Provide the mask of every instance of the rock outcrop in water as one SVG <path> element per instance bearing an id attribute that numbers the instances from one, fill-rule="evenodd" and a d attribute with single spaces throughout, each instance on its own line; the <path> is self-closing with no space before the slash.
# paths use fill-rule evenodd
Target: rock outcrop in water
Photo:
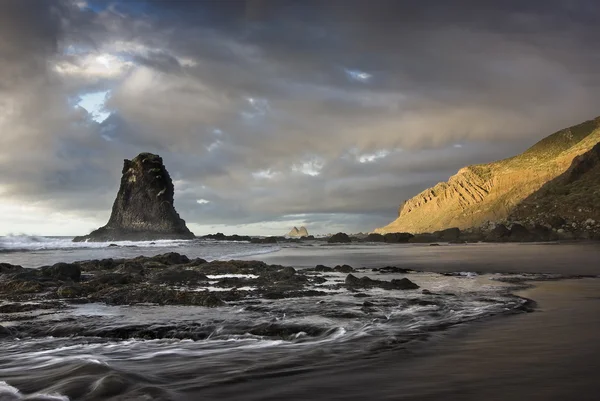
<path id="1" fill-rule="evenodd" d="M 547 183 L 565 173 L 573 163 L 584 167 L 571 168 L 573 172 L 587 169 L 586 178 L 575 180 L 581 185 L 555 183 L 550 188 L 562 187 L 565 194 L 555 197 L 550 189 L 543 194 L 547 203 L 563 202 L 557 209 L 566 209 L 583 210 L 579 214 L 590 213 L 591 207 L 579 207 L 580 203 L 591 204 L 598 200 L 599 180 L 594 180 L 596 168 L 589 167 L 594 164 L 594 155 L 590 154 L 582 159 L 577 159 L 578 156 L 586 154 L 600 141 L 600 117 L 560 131 L 542 140 L 520 155 L 507 159 L 491 163 L 464 167 L 447 181 L 424 191 L 400 205 L 398 218 L 390 224 L 374 231 L 381 234 L 399 232 L 424 233 L 455 227 L 462 229 L 481 226 L 484 222 L 505 220 L 519 204 L 535 193 Z M 529 212 L 525 213 L 519 212 L 520 216 L 532 216 Z M 583 186 L 583 182 L 588 184 L 587 190 Z M 536 197 L 538 204 L 544 203 Z M 539 220 L 533 223 L 544 223 Z"/>
<path id="2" fill-rule="evenodd" d="M 150 153 L 141 153 L 132 160 L 125 160 L 122 175 L 120 187 L 112 209 L 112 213 L 106 225 L 85 236 L 75 238 L 74 242 L 93 241 L 100 242 L 126 240 L 136 241 L 164 239 L 191 239 L 195 236 L 187 227 L 184 220 L 180 218 L 174 207 L 174 188 L 171 178 L 164 165 L 161 157 Z"/>
<path id="3" fill-rule="evenodd" d="M 293 228 L 287 235 L 287 237 L 298 238 L 304 237 L 308 237 L 309 235 L 308 231 L 307 231 L 306 227 L 302 226 L 298 229 L 297 227 L 293 227 Z"/>

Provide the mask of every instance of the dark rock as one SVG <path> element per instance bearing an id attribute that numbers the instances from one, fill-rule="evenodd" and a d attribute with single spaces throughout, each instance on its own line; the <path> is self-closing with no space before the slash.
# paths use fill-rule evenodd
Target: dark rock
<path id="1" fill-rule="evenodd" d="M 79 264 L 82 270 L 82 271 L 86 271 L 111 270 L 124 263 L 124 259 L 117 259 L 107 258 L 109 259 L 96 260 L 92 260 L 81 262 Z"/>
<path id="2" fill-rule="evenodd" d="M 12 295 L 21 294 L 28 294 L 37 293 L 43 291 L 44 289 L 43 285 L 37 281 L 33 281 L 30 279 L 22 280 L 24 279 L 17 279 L 13 280 L 4 280 L 0 281 L 0 293 L 4 292 L 4 293 Z"/>
<path id="3" fill-rule="evenodd" d="M 393 289 L 406 290 L 417 289 L 420 287 L 419 286 L 407 278 L 402 278 L 400 279 L 392 279 L 391 282 Z"/>
<path id="4" fill-rule="evenodd" d="M 83 293 L 83 289 L 79 286 L 64 285 L 60 287 L 59 287 L 56 292 L 57 296 L 61 298 L 77 298 L 82 296 L 84 292 Z"/>
<path id="5" fill-rule="evenodd" d="M 510 231 L 505 225 L 501 224 L 496 224 L 496 225 L 488 234 L 485 239 L 487 241 L 493 242 L 506 240 L 510 235 L 511 233 Z"/>
<path id="6" fill-rule="evenodd" d="M 132 274 L 124 273 L 104 273 L 95 276 L 90 280 L 86 283 L 89 287 L 99 288 L 119 286 L 127 285 L 140 282 L 142 279 L 136 279 Z"/>
<path id="7" fill-rule="evenodd" d="M 531 231 L 532 239 L 535 241 L 549 241 L 558 239 L 557 235 L 553 231 L 547 227 L 543 226 L 539 224 L 535 224 Z"/>
<path id="8" fill-rule="evenodd" d="M 49 267 L 45 267 L 41 268 L 42 274 L 46 276 L 50 276 L 53 278 L 61 280 L 66 280 L 79 281 L 81 276 L 81 268 L 79 264 L 73 263 L 63 263 L 61 262 Z"/>
<path id="9" fill-rule="evenodd" d="M 355 272 L 355 269 L 351 266 L 345 264 L 343 265 L 338 265 L 333 269 L 337 272 L 344 273 L 348 273 Z"/>
<path id="10" fill-rule="evenodd" d="M 554 215 L 555 216 L 551 216 L 548 220 L 548 223 L 552 228 L 559 229 L 563 227 L 566 223 L 566 220 L 560 216 Z"/>
<path id="11" fill-rule="evenodd" d="M 119 247 L 119 245 L 117 244 L 112 243 L 107 247 Z"/>
<path id="12" fill-rule="evenodd" d="M 382 268 L 374 269 L 372 269 L 381 273 L 396 273 L 405 274 L 410 272 L 413 271 L 412 269 L 404 268 L 393 266 L 387 266 Z"/>
<path id="13" fill-rule="evenodd" d="M 383 235 L 382 234 L 374 233 L 369 233 L 365 239 L 366 242 L 385 242 L 385 239 Z"/>
<path id="14" fill-rule="evenodd" d="M 137 241 L 144 240 L 169 239 L 193 239 L 194 235 L 189 230 L 174 208 L 174 187 L 169 174 L 163 164 L 162 158 L 156 155 L 148 153 L 141 153 L 132 160 L 125 160 L 122 175 L 120 187 L 112 209 L 111 217 L 106 225 L 85 236 L 73 238 L 75 242 L 129 240 Z"/>
<path id="15" fill-rule="evenodd" d="M 347 234 L 341 232 L 336 234 L 335 234 L 328 239 L 327 242 L 330 243 L 351 243 L 351 239 L 350 238 Z"/>
<path id="16" fill-rule="evenodd" d="M 318 265 L 315 267 L 315 271 L 320 272 L 333 272 L 334 270 L 333 268 L 326 266 L 322 265 Z"/>
<path id="17" fill-rule="evenodd" d="M 173 252 L 168 253 L 157 255 L 150 258 L 150 260 L 156 262 L 168 265 L 178 265 L 185 264 L 190 262 L 189 258 L 185 255 Z"/>
<path id="18" fill-rule="evenodd" d="M 13 265 L 6 263 L 0 263 L 0 274 L 11 273 L 15 273 L 23 270 L 23 267 L 19 265 Z"/>
<path id="19" fill-rule="evenodd" d="M 414 235 L 410 233 L 388 233 L 384 235 L 384 241 L 387 243 L 408 243 L 410 239 L 414 237 Z"/>
<path id="20" fill-rule="evenodd" d="M 348 288 L 352 289 L 359 288 L 371 288 L 376 287 L 388 290 L 396 289 L 401 290 L 415 289 L 419 288 L 419 286 L 406 278 L 398 279 L 394 279 L 389 282 L 380 280 L 374 280 L 368 277 L 358 278 L 350 273 L 345 280 L 345 284 Z"/>
<path id="21" fill-rule="evenodd" d="M 429 246 L 440 246 L 440 244 L 438 243 L 433 243 L 429 244 Z"/>
<path id="22" fill-rule="evenodd" d="M 532 236 L 530 232 L 523 225 L 514 223 L 516 224 L 513 224 L 510 230 L 510 234 L 509 236 L 511 241 L 520 241 L 518 242 L 530 241 L 532 240 Z"/>
<path id="23" fill-rule="evenodd" d="M 172 267 L 167 269 L 160 271 L 152 277 L 152 282 L 161 284 L 174 285 L 184 285 L 182 284 L 196 285 L 203 282 L 208 282 L 208 277 L 197 270 L 192 270 L 179 267 Z"/>
<path id="24" fill-rule="evenodd" d="M 252 243 L 265 244 L 274 244 L 278 243 L 277 238 L 278 237 L 271 236 L 270 237 L 260 238 L 251 238 L 250 242 Z"/>
<path id="25" fill-rule="evenodd" d="M 427 295 L 432 295 L 432 292 L 430 290 L 424 289 L 422 290 L 422 294 Z"/>
<path id="26" fill-rule="evenodd" d="M 451 228 L 445 229 L 444 230 L 436 231 L 432 234 L 441 240 L 442 241 L 449 241 L 458 240 L 461 234 L 461 232 L 459 228 L 455 227 Z"/>
<path id="27" fill-rule="evenodd" d="M 9 337 L 13 335 L 12 331 L 8 328 L 4 327 L 5 326 L 0 325 L 0 338 L 4 338 Z"/>
<path id="28" fill-rule="evenodd" d="M 226 235 L 222 233 L 217 233 L 215 234 L 209 234 L 202 237 L 202 238 L 215 240 L 218 241 L 237 241 L 239 242 L 246 241 L 250 242 L 254 239 L 249 236 L 241 236 L 236 234 L 232 235 Z"/>
<path id="29" fill-rule="evenodd" d="M 126 305 L 142 303 L 151 303 L 161 305 L 190 305 L 212 307 L 224 305 L 224 302 L 220 298 L 213 294 L 208 292 L 188 291 L 179 291 L 167 288 L 160 285 L 140 285 L 138 286 L 123 286 L 115 288 L 109 287 L 89 295 L 89 298 L 93 301 L 117 305 Z"/>

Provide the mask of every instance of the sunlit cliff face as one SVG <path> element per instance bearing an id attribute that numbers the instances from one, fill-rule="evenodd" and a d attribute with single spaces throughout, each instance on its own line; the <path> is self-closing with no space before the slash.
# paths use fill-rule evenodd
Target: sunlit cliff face
<path id="1" fill-rule="evenodd" d="M 594 1 L 565 2 L 553 1 L 506 1 L 499 4 L 383 1 L 372 4 L 361 1 L 297 2 L 289 1 L 165 2 L 26 0 L 0 3 L 0 233 L 81 234 L 106 222 L 118 186 L 122 161 L 144 151 L 160 154 L 174 179 L 176 208 L 195 233 L 285 234 L 293 226 L 306 225 L 312 234 L 340 231 L 369 231 L 390 221 L 402 201 L 448 176 L 464 165 L 513 155 L 555 130 L 598 115 L 600 60 L 594 51 L 600 32 L 596 22 L 600 12 Z"/>

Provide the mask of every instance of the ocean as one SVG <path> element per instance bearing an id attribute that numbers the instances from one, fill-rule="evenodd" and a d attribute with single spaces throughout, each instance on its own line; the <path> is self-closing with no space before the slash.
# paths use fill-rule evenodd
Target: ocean
<path id="1" fill-rule="evenodd" d="M 342 367 L 362 361 L 370 366 L 379 359 L 385 361 L 391 355 L 409 355 L 438 342 L 454 330 L 482 321 L 521 314 L 530 309 L 531 301 L 514 293 L 517 289 L 526 287 L 522 280 L 555 280 L 565 261 L 558 256 L 566 250 L 592 259 L 598 256 L 597 248 L 548 245 L 498 245 L 482 244 L 442 246 L 370 244 L 330 245 L 318 241 L 300 244 L 257 244 L 203 240 L 99 243 L 72 243 L 71 238 L 11 236 L 0 238 L 0 261 L 32 268 L 56 263 L 109 258 L 129 258 L 174 252 L 208 260 L 259 259 L 271 264 L 289 265 L 300 271 L 313 268 L 315 264 L 333 265 L 347 263 L 357 269 L 356 276 L 388 281 L 407 277 L 421 288 L 414 290 L 387 290 L 372 287 L 359 293 L 342 288 L 346 273 L 312 271 L 306 274 L 322 276 L 322 283 L 310 287 L 327 295 L 277 299 L 255 298 L 228 303 L 219 307 L 141 305 L 121 306 L 92 303 L 71 303 L 59 308 L 0 314 L 0 326 L 18 331 L 19 337 L 0 338 L 0 400 L 57 400 L 142 399 L 179 400 L 212 399 L 211 394 L 224 393 L 245 383 L 277 382 L 277 378 L 287 378 L 318 372 L 339 372 Z M 237 394 L 237 399 L 278 399 L 283 390 L 261 388 L 259 393 Z M 313 397 L 297 399 L 333 399 L 331 391 L 318 393 L 319 382 Z M 547 262 L 547 269 L 532 269 L 535 257 Z M 376 270 L 386 266 L 410 267 L 413 271 Z M 198 291 L 220 291 L 214 287 L 201 287 Z M 294 399 L 294 394 L 287 394 L 285 398 Z"/>

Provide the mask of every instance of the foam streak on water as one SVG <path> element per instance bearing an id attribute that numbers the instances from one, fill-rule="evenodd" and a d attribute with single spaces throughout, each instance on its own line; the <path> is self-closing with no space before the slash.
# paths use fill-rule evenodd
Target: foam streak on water
<path id="1" fill-rule="evenodd" d="M 322 273 L 326 281 L 313 288 L 337 288 L 327 295 L 284 299 L 250 299 L 217 308 L 182 306 L 115 306 L 85 304 L 31 321 L 4 322 L 20 333 L 17 340 L 0 340 L 0 376 L 9 383 L 2 392 L 13 391 L 15 400 L 24 399 L 22 394 L 48 394 L 77 399 L 105 399 L 105 394 L 117 394 L 128 398 L 177 399 L 200 388 L 273 375 L 288 374 L 320 366 L 342 366 L 345 360 L 363 358 L 398 347 L 407 347 L 451 326 L 492 315 L 510 313 L 525 301 L 505 293 L 506 284 L 480 276 L 447 276 L 431 273 L 381 274 L 364 268 L 355 275 L 385 280 L 406 277 L 434 293 L 424 293 L 420 290 L 396 290 L 366 289 L 358 293 L 339 286 L 346 275 L 339 273 Z M 157 332 L 160 338 L 148 339 Z"/>
<path id="2" fill-rule="evenodd" d="M 219 259 L 231 259 L 266 254 L 279 251 L 280 247 L 276 244 L 253 244 L 246 242 L 218 241 L 198 239 L 194 240 L 164 240 L 132 242 L 128 241 L 106 242 L 73 242 L 71 237 L 12 236 L 0 237 L 0 262 L 20 265 L 24 267 L 34 267 L 61 262 L 71 262 L 81 260 L 112 258 L 131 258 L 142 255 L 151 256 L 167 252 L 176 252 L 184 254 L 191 258 L 202 258 L 209 261 Z"/>

